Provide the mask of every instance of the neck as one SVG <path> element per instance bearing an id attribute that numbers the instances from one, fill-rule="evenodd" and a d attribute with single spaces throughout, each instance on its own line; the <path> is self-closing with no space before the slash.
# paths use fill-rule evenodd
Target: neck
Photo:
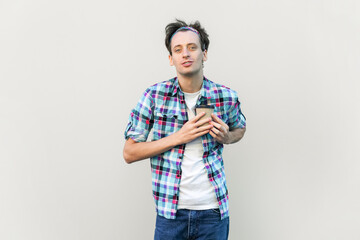
<path id="1" fill-rule="evenodd" d="M 178 81 L 181 89 L 183 92 L 192 93 L 199 91 L 201 89 L 203 82 L 203 73 L 201 70 L 198 74 L 191 76 L 186 76 L 179 74 L 177 74 Z"/>

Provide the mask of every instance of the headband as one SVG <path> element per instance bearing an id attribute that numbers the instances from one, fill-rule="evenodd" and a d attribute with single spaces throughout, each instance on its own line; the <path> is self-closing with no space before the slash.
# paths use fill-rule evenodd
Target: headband
<path id="1" fill-rule="evenodd" d="M 178 32 L 183 30 L 187 30 L 191 31 L 195 33 L 200 37 L 200 36 L 199 32 L 195 29 L 191 27 L 182 27 L 178 29 L 173 33 L 173 35 L 171 37 L 169 42 L 171 42 L 172 39 L 174 35 Z"/>

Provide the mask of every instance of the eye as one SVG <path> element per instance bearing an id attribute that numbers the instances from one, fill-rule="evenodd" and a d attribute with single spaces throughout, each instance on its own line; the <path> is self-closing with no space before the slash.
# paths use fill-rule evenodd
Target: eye
<path id="1" fill-rule="evenodd" d="M 196 50 L 196 46 L 190 46 L 190 50 Z"/>
<path id="2" fill-rule="evenodd" d="M 177 53 L 180 52 L 180 49 L 178 48 L 173 51 Z"/>

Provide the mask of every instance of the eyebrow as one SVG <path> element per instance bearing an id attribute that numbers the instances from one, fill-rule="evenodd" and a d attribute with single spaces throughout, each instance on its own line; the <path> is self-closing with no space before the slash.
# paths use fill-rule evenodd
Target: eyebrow
<path id="1" fill-rule="evenodd" d="M 189 43 L 185 46 L 194 45 L 199 46 L 195 43 Z M 183 46 L 179 44 L 175 46 L 174 45 L 173 49 L 177 47 L 181 47 Z"/>

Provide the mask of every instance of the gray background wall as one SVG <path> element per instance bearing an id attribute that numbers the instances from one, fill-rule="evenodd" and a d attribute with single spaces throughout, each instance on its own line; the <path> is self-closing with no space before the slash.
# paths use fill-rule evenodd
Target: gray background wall
<path id="1" fill-rule="evenodd" d="M 91 1 L 1 0 L 0 6 L 0 240 L 50 240 L 152 239 L 155 220 L 155 209 L 151 194 L 151 181 L 149 160 L 126 166 L 122 158 L 123 134 L 129 113 L 145 89 L 152 84 L 175 76 L 175 70 L 169 66 L 164 40 L 164 27 L 176 17 L 189 21 L 200 20 L 210 34 L 209 58 L 205 65 L 205 75 L 210 79 L 224 84 L 238 91 L 248 123 L 246 137 L 238 144 L 226 146 L 224 156 L 230 194 L 231 222 L 230 239 L 259 240 L 360 240 L 360 150 L 359 78 L 360 74 L 360 4 L 357 0 L 309 1 L 195 1 Z"/>

